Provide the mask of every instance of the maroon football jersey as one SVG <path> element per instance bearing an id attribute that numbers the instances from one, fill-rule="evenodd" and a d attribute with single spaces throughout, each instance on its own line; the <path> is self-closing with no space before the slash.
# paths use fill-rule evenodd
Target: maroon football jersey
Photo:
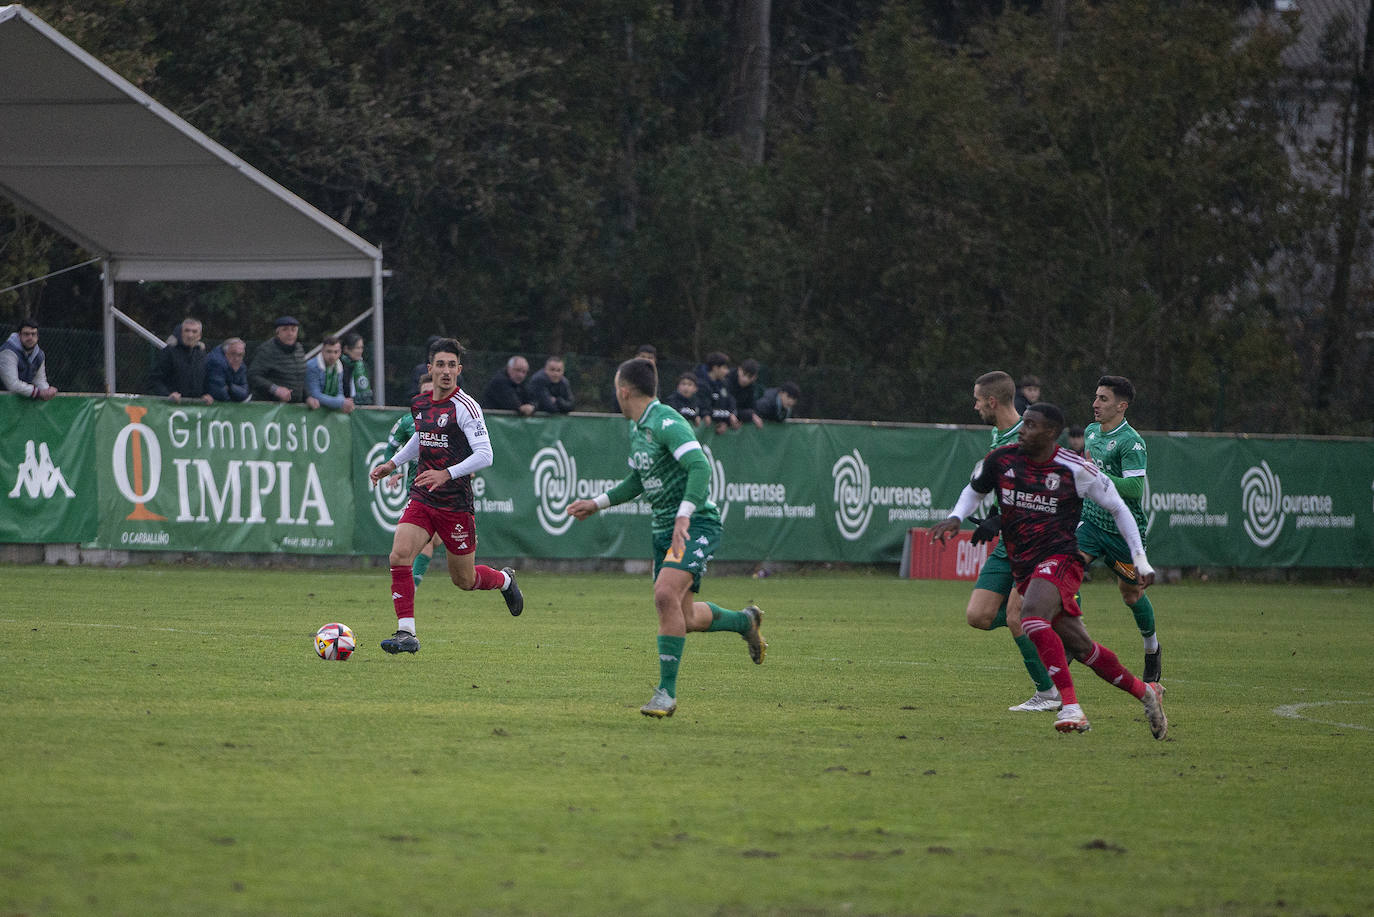
<path id="1" fill-rule="evenodd" d="M 459 463 L 473 454 L 473 442 L 489 439 L 482 412 L 476 401 L 459 389 L 448 399 L 436 403 L 429 394 L 420 394 L 413 399 L 411 408 L 420 449 L 416 473 L 431 469 L 445 469 Z M 471 475 L 463 475 L 431 490 L 416 483 L 412 485 L 409 495 L 410 499 L 436 508 L 458 512 L 474 512 L 474 503 Z"/>
<path id="2" fill-rule="evenodd" d="M 1001 532 L 1006 544 L 1014 578 L 1019 582 L 1030 576 L 1038 562 L 1053 555 L 1078 556 L 1076 534 L 1083 498 L 1111 488 L 1110 482 L 1090 461 L 1059 447 L 1047 463 L 1033 462 L 1013 443 L 991 451 L 975 469 L 971 484 L 974 490 L 984 494 L 996 491 L 1002 521 Z"/>

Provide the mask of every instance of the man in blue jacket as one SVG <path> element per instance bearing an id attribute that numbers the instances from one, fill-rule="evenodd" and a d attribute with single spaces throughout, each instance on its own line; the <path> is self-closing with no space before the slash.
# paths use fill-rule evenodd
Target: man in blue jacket
<path id="1" fill-rule="evenodd" d="M 251 397 L 245 360 L 246 344 L 241 338 L 231 337 L 212 350 L 206 359 L 206 390 L 216 402 L 247 402 Z"/>

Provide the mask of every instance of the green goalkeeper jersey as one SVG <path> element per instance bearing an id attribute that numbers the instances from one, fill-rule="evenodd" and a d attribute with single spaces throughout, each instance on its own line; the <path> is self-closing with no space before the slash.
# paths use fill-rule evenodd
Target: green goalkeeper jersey
<path id="1" fill-rule="evenodd" d="M 1104 432 L 1100 423 L 1093 423 L 1085 429 L 1084 440 L 1087 454 L 1099 469 L 1114 478 L 1145 478 L 1147 466 L 1147 451 L 1143 439 L 1125 420 L 1110 432 Z M 1117 528 L 1111 513 L 1086 497 L 1082 506 L 1081 518 L 1110 533 L 1117 533 Z M 1134 516 L 1143 538 L 1146 526 L 1144 515 L 1139 497 L 1120 494 Z M 1123 489 L 1118 485 L 1118 493 Z"/>
<path id="2" fill-rule="evenodd" d="M 692 518 L 720 521 L 718 509 L 709 497 L 710 465 L 688 421 L 676 410 L 654 399 L 638 420 L 631 423 L 630 435 L 629 476 L 608 492 L 612 504 L 621 504 L 643 493 L 653 509 L 652 529 L 655 534 L 672 531 L 681 504 L 685 499 L 696 506 Z"/>

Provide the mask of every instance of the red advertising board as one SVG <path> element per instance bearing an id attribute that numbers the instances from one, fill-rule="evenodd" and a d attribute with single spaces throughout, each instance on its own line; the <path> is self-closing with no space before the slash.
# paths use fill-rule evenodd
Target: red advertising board
<path id="1" fill-rule="evenodd" d="M 971 541 L 972 530 L 962 530 L 943 543 L 931 540 L 928 529 L 914 528 L 907 531 L 900 577 L 915 579 L 976 580 L 986 559 L 997 544 L 996 539 L 974 546 Z"/>

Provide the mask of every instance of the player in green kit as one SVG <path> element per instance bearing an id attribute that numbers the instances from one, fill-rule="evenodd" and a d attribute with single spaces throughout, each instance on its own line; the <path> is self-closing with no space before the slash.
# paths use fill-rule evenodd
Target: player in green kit
<path id="1" fill-rule="evenodd" d="M 1061 698 L 1031 640 L 1022 631 L 1019 618 L 1020 595 L 1012 593 L 1013 577 L 1004 542 L 1000 541 L 983 565 L 966 607 L 966 620 L 970 626 L 987 631 L 1006 626 L 1013 637 L 1036 692 L 1023 703 L 1010 707 L 1011 711 L 1055 711 L 1061 707 Z M 1013 378 L 1005 372 L 993 371 L 978 377 L 974 387 L 974 407 L 983 421 L 993 426 L 989 451 L 1017 441 L 1023 423 L 1014 406 L 1016 387 Z M 996 531 L 995 512 L 986 524 L 990 535 Z"/>
<path id="2" fill-rule="evenodd" d="M 396 420 L 389 432 L 388 439 L 383 455 L 383 460 L 389 460 L 415 433 L 415 418 L 409 411 Z M 437 545 L 441 543 L 441 537 L 437 534 L 422 548 L 412 565 L 412 577 L 415 585 L 419 586 L 430 564 Z M 407 462 L 403 482 L 406 494 L 410 493 L 417 471 L 417 462 Z M 430 373 L 426 373 L 421 377 L 419 393 L 425 395 L 432 393 L 435 388 Z"/>
<path id="3" fill-rule="evenodd" d="M 1086 427 L 1084 437 L 1088 456 L 1111 480 L 1137 522 L 1143 543 L 1147 526 L 1141 504 L 1147 474 L 1147 453 L 1144 441 L 1125 419 L 1125 412 L 1136 394 L 1132 383 L 1125 377 L 1104 374 L 1098 381 L 1093 404 L 1094 423 Z M 1090 500 L 1085 500 L 1077 533 L 1078 546 L 1086 567 L 1095 559 L 1101 559 L 1115 573 L 1123 600 L 1132 613 L 1143 640 L 1145 655 L 1143 681 L 1159 682 L 1162 671 L 1160 646 L 1156 634 L 1154 610 L 1131 560 L 1131 555 L 1109 512 Z"/>
<path id="4" fill-rule="evenodd" d="M 687 632 L 735 631 L 745 639 L 753 663 L 762 664 L 768 646 L 759 634 L 763 611 L 752 605 L 736 612 L 693 598 L 723 532 L 718 508 L 708 497 L 711 467 L 690 425 L 679 412 L 657 400 L 658 378 L 654 362 L 633 359 L 620 364 L 615 377 L 615 393 L 622 413 L 631 421 L 629 475 L 604 494 L 571 502 L 567 511 L 578 520 L 585 519 L 610 506 L 627 502 L 643 494 L 653 508 L 654 601 L 659 620 L 657 641 L 660 681 L 651 700 L 640 709 L 643 715 L 658 718 L 672 716 L 677 707 L 676 681 Z"/>

